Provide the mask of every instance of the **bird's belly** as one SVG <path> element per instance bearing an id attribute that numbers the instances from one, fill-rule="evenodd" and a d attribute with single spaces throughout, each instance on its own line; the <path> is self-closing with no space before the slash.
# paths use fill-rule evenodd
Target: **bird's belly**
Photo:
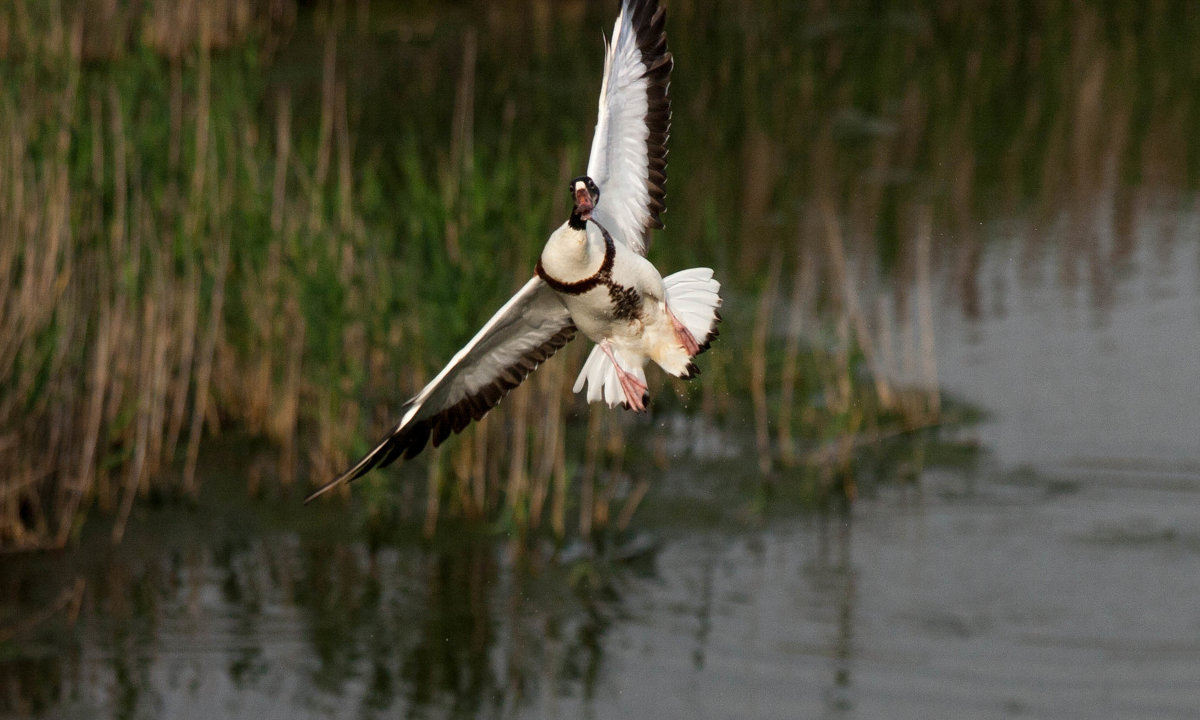
<path id="1" fill-rule="evenodd" d="M 654 312 L 642 294 L 631 288 L 612 288 L 603 285 L 578 295 L 561 295 L 578 330 L 594 342 L 617 341 L 623 344 L 641 337 L 646 317 Z"/>

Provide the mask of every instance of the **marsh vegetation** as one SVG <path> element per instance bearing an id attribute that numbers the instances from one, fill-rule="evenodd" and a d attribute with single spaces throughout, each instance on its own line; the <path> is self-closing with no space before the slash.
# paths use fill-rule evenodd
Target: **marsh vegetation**
<path id="1" fill-rule="evenodd" d="M 15 549 L 68 545 L 94 509 L 113 520 L 117 540 L 138 497 L 196 495 L 195 467 L 205 439 L 229 432 L 267 438 L 277 454 L 250 467 L 251 490 L 308 485 L 337 472 L 389 424 L 397 401 L 416 389 L 527 274 L 544 237 L 566 210 L 559 183 L 581 166 L 592 123 L 602 11 L 583 3 L 535 3 L 530 13 L 336 1 L 303 10 L 289 2 L 115 4 L 18 0 L 1 12 L 0 195 L 0 545 Z M 829 496 L 853 495 L 856 449 L 947 421 L 937 380 L 930 274 L 949 266 L 965 314 L 979 313 L 978 260 L 989 230 L 975 218 L 1002 215 L 1029 225 L 1026 254 L 1061 246 L 1063 279 L 1086 281 L 1102 302 L 1110 293 L 1140 208 L 1162 187 L 1191 186 L 1198 164 L 1192 144 L 1195 51 L 1177 38 L 1193 14 L 1168 2 L 1139 13 L 1054 2 L 1036 10 L 998 2 L 978 12 L 955 3 L 895 7 L 878 19 L 852 6 L 754 5 L 722 18 L 700 1 L 671 7 L 671 45 L 677 56 L 669 227 L 653 248 L 662 267 L 711 264 L 727 279 L 728 323 L 699 383 L 656 387 L 656 419 L 682 411 L 727 428 L 754 427 L 756 463 L 766 479 L 779 466 Z M 567 390 L 584 348 L 578 342 L 463 438 L 361 491 L 373 513 L 418 508 L 430 533 L 444 514 L 568 532 L 630 516 L 642 489 L 611 508 L 633 418 L 583 407 Z M 1088 229 L 1099 222 L 1117 227 L 1110 247 Z"/>
<path id="2" fill-rule="evenodd" d="M 270 439 L 278 456 L 251 468 L 253 489 L 316 482 L 338 470 L 389 422 L 396 400 L 411 393 L 526 275 L 546 232 L 566 210 L 561 194 L 546 192 L 580 164 L 589 134 L 594 92 L 581 78 L 595 75 L 581 35 L 602 20 L 581 6 L 538 6 L 533 27 L 485 12 L 482 26 L 431 9 L 327 4 L 303 13 L 290 3 L 14 3 L 2 17 L 5 67 L 0 542 L 11 549 L 69 545 L 92 509 L 114 519 L 112 537 L 119 540 L 136 499 L 200 492 L 195 469 L 204 439 L 232 431 Z M 802 86 L 780 87 L 758 99 L 765 69 L 696 66 L 707 75 L 677 82 L 678 126 L 672 192 L 680 200 L 673 226 L 654 250 L 668 268 L 688 261 L 718 266 L 730 279 L 730 325 L 696 387 L 660 387 L 660 414 L 686 406 L 718 422 L 741 423 L 750 395 L 757 434 L 758 464 L 848 465 L 855 443 L 939 421 L 927 312 L 905 300 L 891 319 L 912 363 L 921 356 L 921 393 L 893 388 L 878 347 L 877 289 L 863 290 L 857 275 L 878 275 L 847 263 L 844 213 L 834 186 L 819 189 L 815 227 L 799 230 L 774 202 L 795 191 L 767 145 Z M 424 508 L 427 531 L 445 514 L 495 521 L 501 514 L 522 530 L 547 523 L 562 536 L 569 506 L 584 534 L 614 514 L 626 522 L 644 488 L 611 509 L 626 433 L 635 422 L 594 409 L 590 413 L 567 390 L 583 348 L 557 359 L 472 432 L 404 472 L 401 506 Z M 719 134 L 687 117 L 724 84 L 729 121 Z M 677 7 L 678 52 L 686 58 L 706 29 L 696 8 Z M 928 298 L 929 216 L 904 265 L 923 269 Z M 364 489 L 369 506 L 382 513 L 397 505 L 393 483 Z M 833 135 L 826 127 L 823 149 L 806 162 L 833 163 Z M 563 33 L 579 42 L 555 46 L 547 38 Z M 728 169 L 745 181 L 727 193 Z"/>
<path id="3" fill-rule="evenodd" d="M 856 2 L 670 0 L 668 34 L 676 65 L 666 224 L 650 251 L 662 269 L 712 265 L 725 285 L 722 333 L 691 384 L 652 378 L 649 417 L 587 407 L 568 391 L 587 349 L 578 341 L 546 364 L 484 420 L 441 448 L 355 484 L 352 494 L 316 509 L 298 507 L 307 490 L 343 468 L 395 420 L 394 412 L 528 276 L 545 237 L 567 214 L 566 182 L 585 163 L 611 6 L 590 2 L 384 2 L 15 0 L 0 7 L 0 553 L 0 714 L 162 717 L 195 705 L 232 716 L 319 716 L 349 700 L 366 717 L 397 707 L 434 716 L 637 714 L 664 709 L 635 670 L 659 660 L 690 717 L 721 710 L 726 686 L 819 669 L 757 698 L 789 698 L 823 712 L 911 707 L 914 718 L 973 704 L 980 713 L 1039 709 L 1056 718 L 1112 710 L 1086 692 L 1110 671 L 1158 704 L 1136 714 L 1196 704 L 1169 680 L 1195 668 L 1183 598 L 1191 598 L 1196 473 L 1193 354 L 1200 107 L 1200 17 L 1190 2 L 910 2 L 869 9 Z M 1071 445 L 1075 427 L 1087 441 L 1048 478 L 1028 448 Z M 991 448 L 970 423 L 1022 401 Z M 1114 597 L 1134 620 L 1120 638 L 1108 637 Z M 944 388 L 988 390 L 982 415 Z M 1015 689 L 1034 670 L 1053 698 Z M 1034 600 L 996 583 L 1015 569 Z M 1049 373 L 1080 337 L 1079 359 Z M 948 693 L 929 678 L 963 679 Z"/>

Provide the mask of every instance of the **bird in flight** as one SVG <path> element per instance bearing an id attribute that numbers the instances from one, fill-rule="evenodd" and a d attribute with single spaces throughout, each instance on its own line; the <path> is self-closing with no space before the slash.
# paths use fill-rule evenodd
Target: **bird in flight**
<path id="1" fill-rule="evenodd" d="M 596 343 L 573 386 L 573 393 L 587 388 L 587 399 L 644 413 L 649 400 L 643 365 L 650 359 L 672 375 L 689 379 L 700 371 L 693 361 L 717 334 L 720 285 L 709 268 L 690 268 L 663 278 L 646 256 L 651 231 L 663 227 L 659 214 L 665 210 L 666 148 L 672 118 L 668 90 L 673 58 L 666 45 L 665 11 L 656 0 L 624 0 L 606 51 L 597 122 L 586 174 L 571 181 L 572 212 L 568 220 L 551 234 L 538 260 L 533 277 L 515 294 L 421 391 L 402 405 L 400 420 L 374 448 L 355 465 L 311 494 L 306 502 L 403 456 L 411 459 L 431 441 L 436 446 L 488 412 L 541 363 L 574 338 L 577 331 Z"/>

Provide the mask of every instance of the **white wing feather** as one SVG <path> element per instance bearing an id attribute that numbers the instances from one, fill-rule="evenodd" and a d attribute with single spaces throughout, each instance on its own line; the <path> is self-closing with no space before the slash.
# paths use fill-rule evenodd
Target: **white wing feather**
<path id="1" fill-rule="evenodd" d="M 601 196 L 593 215 L 620 240 L 642 255 L 647 254 L 649 230 L 663 227 L 658 216 L 663 210 L 667 139 L 670 127 L 669 76 L 673 61 L 665 42 L 665 11 L 655 3 L 645 0 L 626 0 L 615 24 L 611 43 L 606 43 L 605 68 L 599 103 L 598 118 L 586 173 L 599 185 Z"/>

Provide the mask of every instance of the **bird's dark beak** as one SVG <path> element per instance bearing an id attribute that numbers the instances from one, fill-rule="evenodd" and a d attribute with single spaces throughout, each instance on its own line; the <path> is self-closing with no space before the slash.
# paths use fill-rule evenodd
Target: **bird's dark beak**
<path id="1" fill-rule="evenodd" d="M 578 183 L 574 189 L 575 203 L 574 212 L 585 220 L 590 219 L 590 215 L 594 207 L 589 191 L 582 183 Z"/>

